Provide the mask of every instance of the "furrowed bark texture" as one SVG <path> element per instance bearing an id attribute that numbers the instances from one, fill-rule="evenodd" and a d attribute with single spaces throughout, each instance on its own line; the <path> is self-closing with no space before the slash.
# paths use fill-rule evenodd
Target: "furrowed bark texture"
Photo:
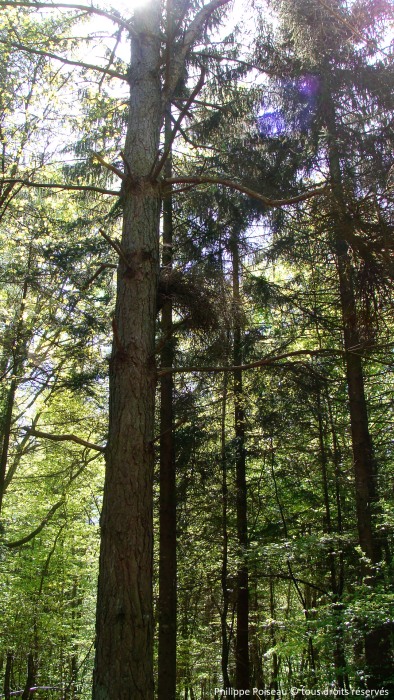
<path id="1" fill-rule="evenodd" d="M 159 189 L 148 180 L 159 144 L 161 111 L 159 74 L 160 56 L 160 1 L 152 0 L 147 6 L 135 12 L 130 71 L 130 112 L 124 153 L 130 172 L 124 183 L 124 215 L 122 241 L 123 254 L 119 264 L 112 355 L 110 365 L 109 437 L 106 455 L 106 472 L 101 527 L 101 543 L 96 624 L 96 652 L 93 689 L 93 700 L 151 700 L 153 693 L 152 541 L 153 537 L 152 507 L 154 402 L 156 378 L 154 358 L 154 338 L 157 286 L 159 268 L 158 251 L 160 211 Z"/>

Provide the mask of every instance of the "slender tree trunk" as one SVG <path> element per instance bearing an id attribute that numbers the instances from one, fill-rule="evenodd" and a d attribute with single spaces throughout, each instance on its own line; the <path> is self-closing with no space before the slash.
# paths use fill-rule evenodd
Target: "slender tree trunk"
<path id="1" fill-rule="evenodd" d="M 250 685 L 249 674 L 249 601 L 247 552 L 248 546 L 247 505 L 246 464 L 245 439 L 245 421 L 242 370 L 235 369 L 233 374 L 234 384 L 234 422 L 236 453 L 236 499 L 237 533 L 239 552 L 239 562 L 237 576 L 237 612 L 236 635 L 236 689 L 248 690 Z M 242 336 L 239 318 L 240 314 L 240 267 L 238 242 L 235 238 L 232 243 L 233 281 L 234 325 L 234 337 L 233 360 L 235 367 L 242 365 Z"/>
<path id="2" fill-rule="evenodd" d="M 30 652 L 28 656 L 27 663 L 28 668 L 27 669 L 27 677 L 25 687 L 23 693 L 21 697 L 22 700 L 29 700 L 32 696 L 30 690 L 34 685 L 35 683 L 36 667 L 33 653 Z"/>
<path id="3" fill-rule="evenodd" d="M 160 396 L 160 500 L 159 506 L 160 530 L 159 577 L 159 591 L 158 614 L 159 625 L 158 640 L 158 700 L 174 700 L 176 692 L 176 649 L 177 627 L 177 588 L 176 481 L 173 424 L 173 375 L 169 373 L 161 377 Z M 174 359 L 174 347 L 172 335 L 173 320 L 172 315 L 172 301 L 170 297 L 165 300 L 162 310 L 161 329 L 165 344 L 161 352 L 161 366 L 172 367 Z M 172 197 L 167 195 L 163 203 L 163 242 L 162 265 L 167 275 L 171 273 L 172 266 L 172 230 L 173 226 L 172 215 Z M 171 112 L 169 107 L 165 119 L 165 144 L 167 145 L 171 132 Z M 171 177 L 171 157 L 166 160 L 165 171 L 166 177 Z"/>
<path id="4" fill-rule="evenodd" d="M 2 429 L 3 437 L 0 459 L 0 515 L 2 511 L 3 500 L 5 492 L 5 485 L 7 470 L 8 459 L 12 422 L 12 418 L 17 385 L 17 380 L 15 374 L 11 381 L 7 397 Z M 17 373 L 18 369 L 15 362 L 13 372 Z"/>
<path id="5" fill-rule="evenodd" d="M 277 695 L 279 686 L 278 682 L 279 670 L 279 662 L 277 653 L 273 651 L 272 658 L 272 671 L 270 685 L 270 690 L 273 691 L 273 694 Z M 274 582 L 272 578 L 269 579 L 270 597 L 270 612 L 271 620 L 275 620 L 276 611 L 275 607 Z M 271 623 L 270 628 L 270 633 L 271 643 L 272 647 L 276 647 L 276 638 L 274 625 L 275 624 Z"/>
<path id="6" fill-rule="evenodd" d="M 69 697 L 72 700 L 78 700 L 79 695 L 78 688 L 78 645 L 75 638 L 75 629 L 80 622 L 81 614 L 82 599 L 79 594 L 78 587 L 78 579 L 76 576 L 74 579 L 71 595 L 70 604 L 72 611 L 73 630 L 72 633 L 72 646 L 73 650 L 69 658 L 70 668 L 70 677 L 65 690 L 65 698 Z"/>
<path id="7" fill-rule="evenodd" d="M 338 439 L 334 423 L 331 402 L 327 384 L 325 382 L 324 393 L 328 411 L 328 416 L 333 448 L 333 455 L 335 479 L 335 491 L 336 513 L 337 524 L 336 529 L 339 535 L 342 535 L 343 531 L 341 492 L 341 483 L 343 479 L 340 466 L 341 460 L 340 448 L 338 443 Z M 337 573 L 337 593 L 340 598 L 343 593 L 345 581 L 345 561 L 343 549 L 341 546 L 339 556 L 339 563 Z"/>
<path id="8" fill-rule="evenodd" d="M 341 601 L 344 585 L 344 554 L 340 546 L 339 560 L 331 547 L 328 557 L 328 561 L 331 578 L 331 587 L 334 598 L 333 616 L 334 620 L 334 646 L 333 655 L 336 681 L 339 688 L 349 689 L 349 681 L 347 671 L 343 625 L 343 605 Z M 320 385 L 317 389 L 317 400 L 318 422 L 320 454 L 322 473 L 325 514 L 324 530 L 331 535 L 334 530 L 330 504 L 328 474 L 328 461 L 325 443 L 325 432 L 323 422 L 323 405 Z M 323 388 L 323 397 L 326 403 L 328 412 L 328 419 L 332 438 L 335 481 L 335 495 L 337 514 L 337 524 L 335 529 L 339 536 L 342 532 L 342 519 L 339 482 L 340 473 L 339 468 L 340 461 L 336 433 L 332 417 L 331 404 L 326 381 Z M 318 308 L 316 304 L 314 311 L 316 335 L 319 342 L 319 348 L 322 347 L 318 316 Z"/>
<path id="9" fill-rule="evenodd" d="M 264 689 L 265 685 L 263 667 L 264 642 L 261 638 L 260 631 L 258 627 L 258 620 L 260 617 L 262 607 L 265 608 L 265 603 L 259 599 L 259 584 L 260 580 L 259 571 L 259 564 L 255 561 L 252 572 L 249 569 L 249 598 L 250 602 L 249 611 L 254 621 L 250 628 L 250 637 L 249 641 L 250 653 L 250 684 L 252 688 L 256 688 L 260 690 Z"/>
<path id="10" fill-rule="evenodd" d="M 11 679 L 12 669 L 14 657 L 12 651 L 7 653 L 6 661 L 4 681 L 4 700 L 10 700 L 11 696 Z"/>
<path id="11" fill-rule="evenodd" d="M 5 409 L 1 423 L 1 433 L 2 441 L 0 457 L 0 516 L 1 516 L 3 501 L 6 488 L 7 478 L 7 471 L 9 452 L 11 433 L 16 392 L 18 385 L 18 375 L 21 365 L 25 347 L 25 342 L 23 336 L 24 316 L 28 291 L 28 276 L 30 272 L 32 257 L 32 246 L 30 246 L 27 267 L 26 275 L 23 286 L 21 302 L 18 320 L 16 324 L 12 350 L 12 377 L 6 399 Z"/>
<path id="12" fill-rule="evenodd" d="M 333 616 L 335 621 L 334 644 L 334 649 L 333 654 L 336 680 L 339 688 L 349 688 L 348 678 L 346 672 L 346 663 L 345 648 L 343 636 L 343 627 L 342 614 L 343 606 L 341 602 L 342 589 L 340 587 L 341 575 L 337 576 L 336 558 L 335 553 L 331 547 L 328 556 L 328 561 L 331 578 L 331 586 L 334 602 Z M 324 531 L 331 536 L 333 532 L 329 494 L 328 473 L 327 474 L 328 462 L 326 448 L 323 422 L 322 405 L 320 390 L 318 387 L 317 394 L 317 403 L 320 453 L 322 470 L 323 484 L 323 490 L 325 509 L 326 514 Z M 343 563 L 340 560 L 340 569 Z"/>
<path id="13" fill-rule="evenodd" d="M 308 643 L 307 654 L 308 663 L 310 670 L 310 680 L 314 686 L 316 682 L 316 676 L 315 653 L 313 644 L 312 635 L 309 624 L 310 612 L 306 597 L 303 593 L 299 584 L 294 574 L 289 556 L 286 562 L 290 578 L 293 584 L 302 607 L 307 624 Z M 288 529 L 284 510 L 281 501 L 279 493 L 278 485 L 275 473 L 275 456 L 272 435 L 270 441 L 271 445 L 270 449 L 271 455 L 271 473 L 274 486 L 275 499 L 280 513 L 283 527 L 283 531 L 286 539 L 288 539 Z M 304 667 L 304 660 L 302 663 L 302 670 Z"/>
<path id="14" fill-rule="evenodd" d="M 136 9 L 134 14 L 130 71 L 130 110 L 124 156 L 129 175 L 123 183 L 124 216 L 122 240 L 123 254 L 119 263 L 115 314 L 113 323 L 114 335 L 110 368 L 109 434 L 106 455 L 106 472 L 101 523 L 101 541 L 96 622 L 96 651 L 93 688 L 93 700 L 151 700 L 153 696 L 153 623 L 152 596 L 153 520 L 152 516 L 154 451 L 154 406 L 156 377 L 154 347 L 157 286 L 159 267 L 159 247 L 160 198 L 158 185 L 150 182 L 149 175 L 159 147 L 161 108 L 160 73 L 160 0 L 152 0 L 146 6 Z"/>
<path id="15" fill-rule="evenodd" d="M 228 526 L 227 522 L 228 514 L 228 493 L 227 470 L 226 439 L 227 390 L 227 375 L 225 374 L 223 378 L 223 391 L 222 406 L 221 429 L 221 454 L 222 476 L 222 557 L 221 578 L 222 594 L 221 627 L 221 664 L 223 683 L 223 687 L 225 690 L 231 687 L 228 671 L 229 653 L 230 642 L 228 628 L 229 593 L 228 586 Z"/>

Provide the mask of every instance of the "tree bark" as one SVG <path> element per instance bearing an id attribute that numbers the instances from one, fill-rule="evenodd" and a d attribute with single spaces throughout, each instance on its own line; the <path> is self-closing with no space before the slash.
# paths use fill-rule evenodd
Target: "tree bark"
<path id="1" fill-rule="evenodd" d="M 161 111 L 160 68 L 160 0 L 152 0 L 148 5 L 135 11 L 130 70 L 130 108 L 124 156 L 129 173 L 123 187 L 124 210 L 121 257 L 118 268 L 117 297 L 113 324 L 114 332 L 110 370 L 109 434 L 106 454 L 106 471 L 101 526 L 101 541 L 96 622 L 96 650 L 93 689 L 93 700 L 151 700 L 153 696 L 153 624 L 152 595 L 153 521 L 152 517 L 154 452 L 153 443 L 156 372 L 154 358 L 154 343 L 159 254 L 160 195 L 158 185 L 150 182 L 149 175 L 159 147 Z"/>

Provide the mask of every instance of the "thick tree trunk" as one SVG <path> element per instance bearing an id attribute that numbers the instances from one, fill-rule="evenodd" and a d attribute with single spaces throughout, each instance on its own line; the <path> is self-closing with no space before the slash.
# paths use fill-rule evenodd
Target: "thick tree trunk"
<path id="1" fill-rule="evenodd" d="M 101 527 L 101 543 L 96 624 L 96 652 L 93 689 L 93 700 L 151 700 L 153 692 L 152 542 L 153 538 L 152 508 L 154 404 L 156 379 L 154 348 L 157 285 L 159 265 L 158 254 L 160 203 L 159 188 L 148 180 L 159 144 L 161 108 L 160 80 L 160 0 L 152 0 L 148 5 L 134 12 L 130 74 L 130 110 L 124 157 L 130 174 L 124 184 L 124 217 L 122 241 L 123 255 L 118 268 L 117 298 L 113 325 L 114 333 L 110 372 L 109 438 L 106 454 L 106 472 Z"/>
<path id="2" fill-rule="evenodd" d="M 247 554 L 248 544 L 247 509 L 246 459 L 245 444 L 245 421 L 243 387 L 242 370 L 235 369 L 233 374 L 234 384 L 234 424 L 236 452 L 236 499 L 237 533 L 239 552 L 239 562 L 237 576 L 237 613 L 236 636 L 236 689 L 249 690 L 250 681 L 249 675 L 249 602 Z M 239 319 L 240 311 L 240 269 L 238 243 L 235 239 L 232 244 L 233 274 L 233 299 L 235 312 L 233 361 L 235 367 L 242 365 L 242 337 Z"/>
<path id="3" fill-rule="evenodd" d="M 373 521 L 373 508 L 378 500 L 377 485 L 377 473 L 372 441 L 370 433 L 361 352 L 362 346 L 358 323 L 357 307 L 354 286 L 354 271 L 347 241 L 348 233 L 353 233 L 353 222 L 346 205 L 338 143 L 335 109 L 327 90 L 325 98 L 326 112 L 326 123 L 328 134 L 328 160 L 333 192 L 335 200 L 334 225 L 334 238 L 337 260 L 340 300 L 344 339 L 346 375 L 347 381 L 353 456 L 358 537 L 360 546 L 371 563 L 362 565 L 362 574 L 372 580 L 378 581 L 374 565 L 381 560 L 384 551 Z M 368 631 L 365 636 L 365 660 L 368 679 L 367 684 L 370 689 L 391 685 L 392 669 L 392 659 L 390 629 L 387 624 Z"/>
<path id="4" fill-rule="evenodd" d="M 177 548 L 176 525 L 176 481 L 173 424 L 173 375 L 169 373 L 161 377 L 160 396 L 160 490 L 159 515 L 160 520 L 159 585 L 158 619 L 159 623 L 158 638 L 158 700 L 175 700 L 176 690 L 176 649 L 177 627 Z M 172 367 L 174 359 L 174 348 L 172 334 L 173 323 L 172 316 L 172 300 L 168 297 L 162 309 L 161 329 L 165 345 L 161 353 L 161 367 Z M 167 274 L 171 273 L 173 256 L 172 252 L 172 197 L 167 195 L 163 204 L 163 242 L 162 265 Z M 165 146 L 169 141 L 171 130 L 171 112 L 169 107 L 165 119 Z M 171 157 L 166 161 L 165 172 L 166 177 L 171 177 Z"/>
<path id="5" fill-rule="evenodd" d="M 346 372 L 348 391 L 353 456 L 358 539 L 361 548 L 372 564 L 362 565 L 362 574 L 367 575 L 371 582 L 377 579 L 374 565 L 381 560 L 383 553 L 382 544 L 373 521 L 373 507 L 378 502 L 377 483 L 377 474 L 367 410 L 362 359 L 359 353 L 361 345 L 357 324 L 357 313 L 355 297 L 352 282 L 352 266 L 346 244 L 342 241 L 337 241 L 337 258 L 344 337 Z M 392 675 L 392 658 L 389 626 L 380 626 L 368 631 L 365 636 L 365 659 L 368 689 L 384 688 Z"/>
<path id="6" fill-rule="evenodd" d="M 334 238 L 337 260 L 340 300 L 344 338 L 346 375 L 347 379 L 354 468 L 357 521 L 360 546 L 373 563 L 379 560 L 380 554 L 373 526 L 371 506 L 376 499 L 376 472 L 367 414 L 362 359 L 360 354 L 361 346 L 353 281 L 354 274 L 347 241 L 347 232 L 352 233 L 353 223 L 347 211 L 343 188 L 341 164 L 337 145 L 338 141 L 335 112 L 330 95 L 325 94 L 326 122 L 328 133 L 328 155 L 329 167 L 336 210 L 333 214 Z"/>

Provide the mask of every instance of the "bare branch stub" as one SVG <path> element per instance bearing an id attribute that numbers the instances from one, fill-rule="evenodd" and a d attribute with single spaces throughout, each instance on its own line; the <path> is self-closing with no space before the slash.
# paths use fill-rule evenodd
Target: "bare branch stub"
<path id="1" fill-rule="evenodd" d="M 127 176 L 120 170 L 115 166 L 109 163 L 99 154 L 94 152 L 93 157 L 103 166 L 111 172 L 117 175 L 123 182 L 124 179 L 125 181 Z"/>
<path id="2" fill-rule="evenodd" d="M 120 242 L 114 240 L 105 232 L 101 229 L 99 229 L 99 232 L 103 237 L 115 251 L 120 258 L 121 258 L 127 269 L 131 268 L 130 267 L 130 262 L 127 258 L 125 253 L 120 243 Z"/>

